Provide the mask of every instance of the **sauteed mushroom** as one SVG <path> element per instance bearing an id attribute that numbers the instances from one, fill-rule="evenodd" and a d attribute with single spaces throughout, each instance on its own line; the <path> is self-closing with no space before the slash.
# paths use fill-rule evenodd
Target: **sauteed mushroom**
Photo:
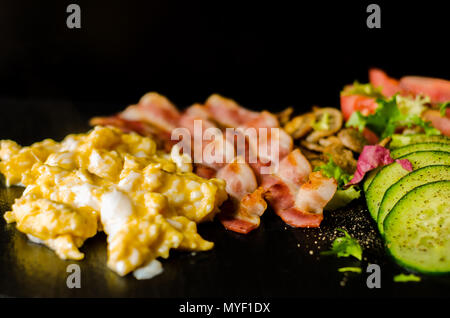
<path id="1" fill-rule="evenodd" d="M 291 115 L 292 115 L 294 109 L 292 108 L 294 107 L 289 107 L 276 114 L 276 118 L 277 117 L 279 122 L 281 126 L 283 126 L 288 123 L 289 120 Z"/>
<path id="2" fill-rule="evenodd" d="M 323 146 L 324 147 L 328 147 L 333 145 L 336 146 L 342 146 L 342 141 L 341 143 L 340 139 L 335 136 L 331 136 L 327 138 L 323 138 L 318 141 L 319 145 Z"/>
<path id="3" fill-rule="evenodd" d="M 323 108 L 313 107 L 313 112 L 297 116 L 287 123 L 284 128 L 294 139 L 300 138 L 300 148 L 302 152 L 310 162 L 313 167 L 324 165 L 330 156 L 336 164 L 349 173 L 353 173 L 356 169 L 357 162 L 354 157 L 353 152 L 361 152 L 363 147 L 367 142 L 360 132 L 352 128 L 342 128 L 343 122 L 343 116 L 339 110 L 331 107 Z"/>
<path id="4" fill-rule="evenodd" d="M 322 152 L 324 151 L 324 147 L 316 143 L 310 142 L 309 142 L 306 140 L 301 140 L 300 144 L 304 147 L 310 150 L 318 152 Z"/>
<path id="5" fill-rule="evenodd" d="M 340 111 L 334 108 L 329 107 L 323 108 L 319 108 L 315 107 L 313 113 L 315 117 L 315 121 L 313 125 L 314 131 L 309 135 L 305 138 L 309 142 L 316 142 L 320 139 L 334 134 L 341 129 L 343 121 L 342 115 Z"/>
<path id="6" fill-rule="evenodd" d="M 362 134 L 357 130 L 353 128 L 345 128 L 340 131 L 337 135 L 342 144 L 346 147 L 355 152 L 360 153 L 361 153 L 364 146 L 367 145 L 367 141 Z"/>
<path id="7" fill-rule="evenodd" d="M 297 139 L 301 138 L 307 134 L 308 132 L 312 130 L 312 125 L 315 119 L 315 115 L 312 113 L 308 113 L 303 115 L 297 116 L 294 118 L 284 126 L 285 131 L 295 139 Z"/>
<path id="8" fill-rule="evenodd" d="M 354 159 L 352 151 L 347 149 L 343 145 L 335 144 L 334 143 L 324 148 L 323 153 L 331 156 L 334 162 L 340 167 L 347 172 L 353 174 L 356 169 L 357 161 Z"/>
<path id="9" fill-rule="evenodd" d="M 323 156 L 322 153 L 314 151 L 312 151 L 304 147 L 301 146 L 299 147 L 302 153 L 308 160 L 317 159 L 322 159 Z"/>

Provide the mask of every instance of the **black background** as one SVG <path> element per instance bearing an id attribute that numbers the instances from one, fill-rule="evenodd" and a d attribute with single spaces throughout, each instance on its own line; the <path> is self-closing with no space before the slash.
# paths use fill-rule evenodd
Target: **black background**
<path id="1" fill-rule="evenodd" d="M 449 32 L 445 2 L 376 1 L 381 7 L 382 29 L 368 29 L 366 25 L 366 7 L 371 1 L 297 1 L 287 2 L 277 1 L 263 2 L 203 1 L 1 1 L 0 6 L 0 96 L 5 98 L 66 100 L 76 102 L 81 110 L 96 114 L 116 111 L 128 104 L 137 102 L 140 96 L 149 91 L 157 91 L 167 96 L 180 107 L 205 100 L 209 94 L 217 92 L 233 98 L 247 107 L 276 110 L 291 105 L 302 111 L 314 104 L 325 106 L 338 106 L 338 93 L 344 85 L 356 79 L 367 82 L 367 71 L 370 66 L 380 67 L 396 78 L 408 74 L 414 74 L 448 78 L 449 70 L 448 56 Z M 81 8 L 81 29 L 68 29 L 66 25 L 66 8 L 69 3 L 78 3 Z"/>
<path id="2" fill-rule="evenodd" d="M 295 106 L 297 112 L 305 111 L 314 105 L 338 107 L 340 88 L 356 79 L 367 81 L 368 67 L 381 67 L 394 77 L 410 74 L 449 78 L 448 47 L 448 13 L 441 2 L 426 1 L 420 5 L 405 1 L 377 2 L 381 7 L 382 29 L 367 29 L 366 24 L 368 1 L 357 1 L 297 3 L 274 1 L 270 2 L 192 1 L 71 1 L 1 1 L 0 6 L 0 139 L 11 138 L 24 145 L 48 137 L 60 139 L 68 133 L 86 131 L 88 118 L 94 115 L 112 113 L 137 100 L 147 91 L 157 91 L 166 95 L 180 107 L 203 101 L 213 92 L 234 98 L 245 106 L 257 109 L 279 110 L 287 106 Z M 218 222 L 200 225 L 200 233 L 217 244 L 212 251 L 195 255 L 176 253 L 164 262 L 165 273 L 151 280 L 140 283 L 129 276 L 120 279 L 105 268 L 105 238 L 99 236 L 85 243 L 86 260 L 79 262 L 84 275 L 82 290 L 68 290 L 65 285 L 67 263 L 45 248 L 28 242 L 25 236 L 1 219 L 0 244 L 0 296 L 81 297 L 226 297 L 231 296 L 264 297 L 448 297 L 449 280 L 426 276 L 421 284 L 394 284 L 391 277 L 403 271 L 390 260 L 383 251 L 380 239 L 363 203 L 359 200 L 353 207 L 327 215 L 320 229 L 295 229 L 288 227 L 270 211 L 265 214 L 260 228 L 246 237 L 224 230 Z M 353 264 L 354 260 L 318 256 L 317 240 L 324 251 L 330 247 L 338 226 L 369 245 L 362 264 Z M 368 290 L 364 270 L 368 262 L 380 264 L 384 272 L 381 290 Z M 66 7 L 71 2 L 81 5 L 81 30 L 66 27 Z M 340 286 L 345 275 L 336 271 L 340 266 L 360 266 L 364 269 L 362 275 L 349 275 L 346 289 Z M 13 188 L 0 190 L 0 207 L 3 214 L 18 194 Z"/>

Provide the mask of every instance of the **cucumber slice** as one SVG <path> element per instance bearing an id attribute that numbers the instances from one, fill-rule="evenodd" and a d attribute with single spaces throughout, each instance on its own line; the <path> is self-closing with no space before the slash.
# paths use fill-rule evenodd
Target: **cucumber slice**
<path id="1" fill-rule="evenodd" d="M 450 138 L 446 137 L 442 135 L 433 135 L 429 136 L 424 134 L 420 134 L 404 135 L 394 134 L 390 143 L 389 146 L 392 149 L 416 143 L 431 142 L 445 143 L 450 144 Z"/>
<path id="2" fill-rule="evenodd" d="M 378 167 L 369 172 L 363 184 L 363 188 L 364 192 L 366 192 L 370 185 L 373 180 L 378 172 L 378 171 L 382 168 Z"/>
<path id="3" fill-rule="evenodd" d="M 381 201 L 387 189 L 401 178 L 409 173 L 407 170 L 403 169 L 401 165 L 395 162 L 382 168 L 375 177 L 369 187 L 366 193 L 366 200 L 369 211 L 374 220 L 377 220 L 378 212 Z M 418 151 L 402 157 L 400 159 L 408 159 L 411 163 L 414 170 L 427 166 L 440 164 L 445 165 L 450 165 L 450 152 L 434 151 Z"/>
<path id="4" fill-rule="evenodd" d="M 388 215 L 384 222 L 386 245 L 390 253 L 401 265 L 410 269 L 425 273 L 441 274 L 450 272 L 450 181 L 437 181 L 420 186 L 411 191 L 401 198 Z"/>
<path id="5" fill-rule="evenodd" d="M 397 148 L 392 151 L 391 152 L 391 157 L 394 158 L 398 158 L 413 152 L 420 151 L 433 151 L 431 150 L 445 151 L 450 152 L 450 144 L 433 142 L 425 142 L 423 143 L 418 143 L 405 146 Z"/>
<path id="6" fill-rule="evenodd" d="M 432 166 L 427 166 L 411 172 L 389 187 L 389 188 L 385 193 L 381 202 L 379 210 L 377 223 L 381 234 L 384 234 L 383 222 L 391 210 L 400 199 L 410 191 L 417 187 L 430 182 L 446 180 L 450 182 L 450 166 L 446 165 L 434 165 Z"/>

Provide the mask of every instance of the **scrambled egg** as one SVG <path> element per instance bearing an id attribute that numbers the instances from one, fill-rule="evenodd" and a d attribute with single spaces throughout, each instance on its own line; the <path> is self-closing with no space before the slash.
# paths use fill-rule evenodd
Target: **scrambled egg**
<path id="1" fill-rule="evenodd" d="M 99 231 L 107 233 L 108 251 L 108 267 L 120 275 L 125 275 L 133 271 L 136 278 L 148 278 L 162 271 L 161 265 L 156 259 L 160 257 L 167 258 L 171 248 L 193 251 L 211 250 L 213 243 L 205 240 L 197 233 L 196 223 L 212 219 L 226 199 L 225 182 L 220 179 L 204 179 L 193 174 L 189 156 L 181 155 L 176 146 L 169 155 L 157 150 L 154 140 L 133 133 L 127 134 L 113 128 L 97 126 L 87 134 L 69 135 L 60 143 L 48 139 L 23 148 L 13 141 L 3 140 L 0 144 L 0 172 L 4 174 L 7 185 L 22 185 L 26 187 L 22 196 L 13 203 L 11 212 L 5 213 L 4 217 L 8 223 L 15 222 L 18 230 L 27 234 L 31 241 L 44 244 L 55 251 L 60 258 L 79 260 L 85 256 L 78 250 L 85 240 L 93 236 Z"/>

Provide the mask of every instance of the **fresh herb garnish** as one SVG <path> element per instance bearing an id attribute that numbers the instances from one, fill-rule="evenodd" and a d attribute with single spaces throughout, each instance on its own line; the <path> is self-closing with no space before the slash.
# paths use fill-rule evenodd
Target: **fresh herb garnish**
<path id="1" fill-rule="evenodd" d="M 358 260 L 362 260 L 362 248 L 359 244 L 357 240 L 351 237 L 348 232 L 342 229 L 336 229 L 339 231 L 343 232 L 345 236 L 336 238 L 333 243 L 330 251 L 321 252 L 325 255 L 335 255 L 338 257 L 347 257 L 352 256 L 358 259 Z"/>
<path id="2" fill-rule="evenodd" d="M 402 274 L 397 275 L 393 277 L 394 282 L 420 282 L 421 280 L 421 278 L 413 274 L 411 274 L 407 275 L 402 273 Z"/>
<path id="3" fill-rule="evenodd" d="M 406 126 L 410 128 L 414 125 L 421 127 L 424 131 L 426 135 L 440 135 L 441 133 L 438 129 L 434 128 L 431 124 L 431 122 L 422 120 L 419 116 L 412 115 L 410 119 L 409 117 L 409 122 Z"/>

